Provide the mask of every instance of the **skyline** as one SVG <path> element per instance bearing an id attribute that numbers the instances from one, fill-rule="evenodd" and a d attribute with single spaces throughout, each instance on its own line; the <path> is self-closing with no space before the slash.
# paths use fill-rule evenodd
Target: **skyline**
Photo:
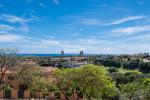
<path id="1" fill-rule="evenodd" d="M 87 54 L 130 54 L 137 53 L 150 52 L 150 6 L 150 1 L 148 0 L 114 0 L 52 0 L 16 0 L 13 2 L 10 0 L 0 0 L 0 42 L 1 48 L 18 48 L 21 53 L 60 53 L 61 49 L 68 53 L 77 53 L 82 50 Z"/>

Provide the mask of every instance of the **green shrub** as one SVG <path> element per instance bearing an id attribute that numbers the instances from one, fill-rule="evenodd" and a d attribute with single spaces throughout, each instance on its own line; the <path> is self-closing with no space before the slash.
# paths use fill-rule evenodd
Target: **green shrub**
<path id="1" fill-rule="evenodd" d="M 111 73 L 113 72 L 117 72 L 120 71 L 116 68 L 110 68 L 107 70 Z"/>

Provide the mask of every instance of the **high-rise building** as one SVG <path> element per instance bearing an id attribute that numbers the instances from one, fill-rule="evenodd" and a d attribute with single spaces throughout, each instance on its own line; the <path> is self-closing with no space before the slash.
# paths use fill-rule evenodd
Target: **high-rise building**
<path id="1" fill-rule="evenodd" d="M 80 56 L 83 56 L 83 51 L 84 50 L 80 51 Z"/>
<path id="2" fill-rule="evenodd" d="M 62 57 L 64 55 L 64 51 L 62 49 L 61 54 Z"/>

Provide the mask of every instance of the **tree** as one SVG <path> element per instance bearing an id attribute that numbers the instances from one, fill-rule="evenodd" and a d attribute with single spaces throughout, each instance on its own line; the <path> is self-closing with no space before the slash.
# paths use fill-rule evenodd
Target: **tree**
<path id="1" fill-rule="evenodd" d="M 79 94 L 83 94 L 85 96 L 90 100 L 92 100 L 94 98 L 98 98 L 110 96 L 110 97 L 115 95 L 115 85 L 113 83 L 111 78 L 106 70 L 100 66 L 90 65 L 86 65 L 80 68 L 76 68 L 66 69 L 58 70 L 56 71 L 54 76 L 55 76 L 57 86 L 59 87 L 61 91 L 75 91 Z"/>
<path id="2" fill-rule="evenodd" d="M 67 73 L 71 70 L 69 69 L 58 69 L 54 71 L 53 76 L 55 80 L 55 84 L 58 86 L 59 90 L 64 91 L 68 91 L 70 87 L 70 79 L 68 75 L 70 75 Z"/>
<path id="3" fill-rule="evenodd" d="M 130 83 L 125 84 L 121 84 L 119 88 L 120 88 L 120 97 L 124 96 L 130 100 L 149 100 L 150 98 L 150 94 L 149 96 L 150 92 L 150 78 L 145 78 L 139 81 L 135 81 Z"/>
<path id="4" fill-rule="evenodd" d="M 140 90 L 141 87 L 140 86 L 138 83 L 132 82 L 133 83 L 129 83 L 122 85 L 120 85 L 120 90 L 122 94 L 130 100 L 132 100 L 132 99 L 135 95 L 136 91 Z"/>
<path id="5" fill-rule="evenodd" d="M 41 57 L 37 59 L 37 63 L 41 66 L 52 66 L 53 63 L 49 60 L 51 59 L 47 57 Z"/>
<path id="6" fill-rule="evenodd" d="M 16 64 L 16 57 L 17 49 L 0 49 L 0 74 L 1 72 L 0 77 L 0 85 L 2 89 L 3 87 L 2 88 L 3 80 L 3 79 L 6 73 L 10 68 L 15 66 Z"/>
<path id="7" fill-rule="evenodd" d="M 34 78 L 38 76 L 42 76 L 41 70 L 42 71 L 40 67 L 33 64 L 20 64 L 20 65 L 17 69 L 16 73 L 17 73 L 16 79 L 20 82 L 25 85 L 29 85 L 33 82 Z"/>
<path id="8" fill-rule="evenodd" d="M 124 61 L 123 63 L 123 67 L 124 69 L 128 69 L 132 70 L 140 68 L 139 67 L 139 61 L 140 63 L 139 59 L 135 59 L 137 60 Z"/>
<path id="9" fill-rule="evenodd" d="M 55 70 L 54 74 L 53 75 L 55 81 L 54 81 L 57 86 L 58 87 L 61 92 L 62 90 L 62 93 L 64 93 L 63 90 L 64 91 L 68 93 L 73 94 L 74 97 L 74 92 L 76 92 L 79 84 L 78 83 L 77 79 L 80 69 L 81 68 L 67 68 L 65 69 L 61 69 Z M 67 96 L 66 97 L 67 99 Z"/>
<path id="10" fill-rule="evenodd" d="M 141 73 L 137 71 L 132 71 L 130 72 L 123 73 L 117 72 L 115 72 L 111 73 L 112 80 L 113 79 L 116 83 L 117 88 L 120 84 L 125 84 L 130 83 L 134 81 L 139 79 L 139 78 L 142 73 Z"/>
<path id="11" fill-rule="evenodd" d="M 40 77 L 38 76 L 34 78 L 32 82 L 29 86 L 29 88 L 31 92 L 44 92 L 45 93 L 49 91 L 53 91 L 57 90 L 57 87 L 49 80 L 43 77 Z"/>
<path id="12" fill-rule="evenodd" d="M 109 68 L 108 71 L 111 73 L 120 71 L 116 68 Z"/>
<path id="13" fill-rule="evenodd" d="M 28 89 L 30 90 L 32 95 L 35 96 L 35 93 L 39 93 L 39 95 L 41 91 L 44 95 L 44 96 L 47 95 L 48 92 L 54 91 L 58 90 L 57 86 L 54 84 L 53 84 L 51 80 L 43 76 L 45 75 L 41 74 L 41 69 L 37 67 L 39 66 L 32 66 L 34 65 L 30 66 L 32 68 L 29 68 L 29 66 L 25 68 L 27 69 L 23 70 L 24 71 L 20 73 L 22 74 L 18 74 L 22 76 L 19 77 L 19 81 L 23 81 L 22 82 L 23 85 L 27 85 L 27 89 Z"/>
<path id="14" fill-rule="evenodd" d="M 149 73 L 150 71 L 150 62 L 141 62 L 139 66 L 140 66 L 139 68 L 139 72 L 140 71 L 144 73 Z"/>
<path id="15" fill-rule="evenodd" d="M 79 88 L 80 92 L 84 95 L 90 100 L 92 100 L 92 98 L 98 98 L 110 96 L 110 97 L 115 95 L 115 85 L 113 83 L 111 78 L 108 73 L 104 68 L 100 66 L 90 65 L 86 65 L 83 67 L 81 67 L 81 70 L 79 74 L 77 75 L 79 75 L 77 81 L 78 79 Z"/>
<path id="16" fill-rule="evenodd" d="M 145 78 L 144 80 L 143 78 L 142 86 L 143 92 L 144 90 L 143 95 L 144 99 L 142 100 L 150 100 L 150 78 Z"/>

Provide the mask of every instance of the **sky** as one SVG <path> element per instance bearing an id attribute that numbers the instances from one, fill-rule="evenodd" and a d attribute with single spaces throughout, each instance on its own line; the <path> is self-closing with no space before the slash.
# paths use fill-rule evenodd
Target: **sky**
<path id="1" fill-rule="evenodd" d="M 132 54 L 139 53 L 150 52 L 150 0 L 0 0 L 0 48 L 18 48 L 20 53 L 60 53 L 61 49 L 66 53 L 77 53 L 81 50 L 88 54 Z"/>

